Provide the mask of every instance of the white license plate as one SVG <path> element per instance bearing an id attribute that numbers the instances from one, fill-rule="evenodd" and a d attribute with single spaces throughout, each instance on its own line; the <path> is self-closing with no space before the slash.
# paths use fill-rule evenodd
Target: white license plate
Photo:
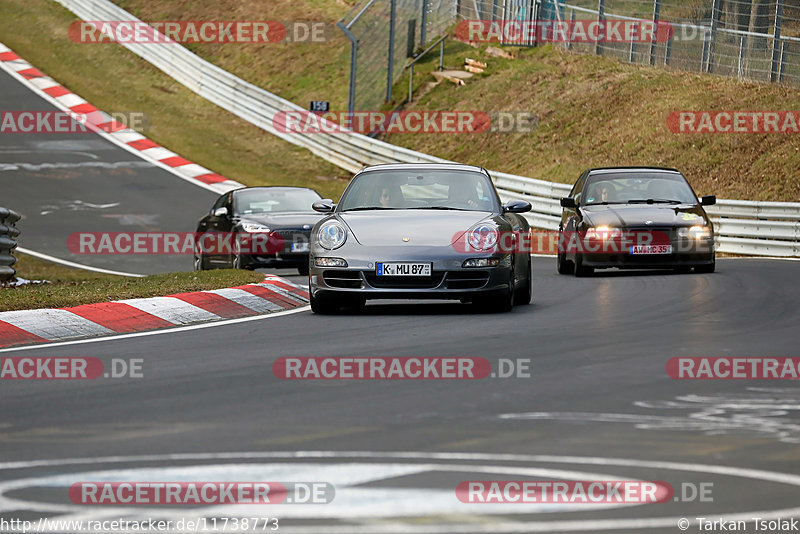
<path id="1" fill-rule="evenodd" d="M 295 242 L 291 244 L 291 252 L 307 252 L 309 251 L 309 247 L 307 242 Z"/>
<path id="2" fill-rule="evenodd" d="M 634 255 L 653 254 L 672 254 L 672 245 L 637 245 L 635 246 L 631 246 L 629 250 L 630 254 Z"/>
<path id="3" fill-rule="evenodd" d="M 390 262 L 377 262 L 376 272 L 377 276 L 431 276 L 432 272 L 432 263 Z"/>

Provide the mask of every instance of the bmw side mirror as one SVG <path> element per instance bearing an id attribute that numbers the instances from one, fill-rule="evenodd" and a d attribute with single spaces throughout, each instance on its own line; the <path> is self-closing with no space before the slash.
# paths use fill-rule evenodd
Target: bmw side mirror
<path id="1" fill-rule="evenodd" d="M 529 202 L 522 200 L 511 200 L 503 205 L 503 212 L 506 213 L 508 212 L 513 213 L 522 213 L 527 212 L 531 210 L 531 205 Z"/>
<path id="2" fill-rule="evenodd" d="M 706 195 L 701 198 L 701 200 L 700 204 L 704 206 L 708 206 L 715 205 L 716 203 L 716 196 L 714 195 Z"/>
<path id="3" fill-rule="evenodd" d="M 334 210 L 336 205 L 333 203 L 332 199 L 324 199 L 317 201 L 312 204 L 312 210 L 322 213 L 332 213 Z"/>
<path id="4" fill-rule="evenodd" d="M 228 215 L 228 211 L 227 207 L 221 207 L 214 210 L 213 215 L 216 217 L 225 217 Z"/>
<path id="5" fill-rule="evenodd" d="M 576 203 L 574 198 L 570 197 L 565 197 L 560 199 L 560 205 L 565 208 L 574 208 L 576 207 Z"/>

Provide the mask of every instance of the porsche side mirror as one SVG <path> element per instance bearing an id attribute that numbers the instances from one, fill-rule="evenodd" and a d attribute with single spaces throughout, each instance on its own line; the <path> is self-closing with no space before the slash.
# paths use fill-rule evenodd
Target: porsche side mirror
<path id="1" fill-rule="evenodd" d="M 714 195 L 706 195 L 701 198 L 700 204 L 704 206 L 708 206 L 715 205 L 716 203 L 716 196 Z"/>
<path id="2" fill-rule="evenodd" d="M 334 210 L 336 205 L 333 203 L 332 199 L 324 199 L 317 201 L 312 204 L 312 210 L 322 213 L 332 213 Z"/>
<path id="3" fill-rule="evenodd" d="M 576 207 L 576 203 L 574 198 L 570 197 L 565 197 L 560 199 L 560 205 L 565 208 L 574 208 Z"/>
<path id="4" fill-rule="evenodd" d="M 511 200 L 503 205 L 503 212 L 518 213 L 522 213 L 530 211 L 532 207 L 528 201 L 520 200 Z"/>

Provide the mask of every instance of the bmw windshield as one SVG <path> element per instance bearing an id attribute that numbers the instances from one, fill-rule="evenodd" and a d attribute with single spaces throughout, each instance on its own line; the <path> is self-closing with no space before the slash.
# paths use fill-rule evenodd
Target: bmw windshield
<path id="1" fill-rule="evenodd" d="M 583 205 L 602 204 L 619 204 L 654 203 L 677 204 L 697 204 L 698 200 L 683 176 L 679 174 L 667 173 L 609 173 L 590 176 L 584 189 Z"/>

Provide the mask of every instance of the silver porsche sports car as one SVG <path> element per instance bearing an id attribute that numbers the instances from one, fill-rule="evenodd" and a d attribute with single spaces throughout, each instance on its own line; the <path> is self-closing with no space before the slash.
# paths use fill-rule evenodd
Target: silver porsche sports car
<path id="1" fill-rule="evenodd" d="M 314 203 L 314 210 L 327 214 L 312 228 L 310 244 L 310 296 L 312 310 L 317 313 L 335 312 L 342 307 L 361 307 L 367 299 L 428 298 L 456 299 L 481 305 L 496 311 L 508 311 L 516 304 L 528 304 L 531 299 L 531 263 L 529 253 L 515 246 L 519 236 L 529 235 L 529 224 L 520 214 L 531 209 L 529 202 L 513 200 L 503 205 L 488 173 L 483 168 L 456 164 L 390 164 L 365 168 L 354 176 L 337 204 L 328 198 Z"/>

